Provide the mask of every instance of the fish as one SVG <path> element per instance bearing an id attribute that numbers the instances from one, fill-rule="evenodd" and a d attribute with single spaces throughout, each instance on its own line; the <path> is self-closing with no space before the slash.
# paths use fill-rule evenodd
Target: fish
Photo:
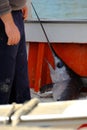
<path id="1" fill-rule="evenodd" d="M 79 75 L 74 72 L 70 67 L 69 69 L 69 65 L 68 67 L 63 60 L 57 55 L 50 42 L 44 27 L 41 21 L 33 4 L 32 2 L 31 4 L 33 9 L 35 13 L 40 24 L 46 39 L 49 47 L 52 53 L 55 65 L 55 68 L 52 67 L 51 64 L 47 61 L 50 72 L 51 80 L 52 80 L 52 84 L 49 85 L 49 84 L 45 86 L 42 86 L 40 89 L 39 95 L 40 95 L 41 97 L 43 92 L 43 96 L 46 91 L 46 89 L 48 94 L 48 90 L 51 91 L 52 89 L 53 97 L 54 99 L 58 101 L 61 100 L 68 100 L 75 99 L 79 96 L 80 92 L 83 87 L 84 86 L 82 81 Z M 46 95 L 47 97 L 47 94 Z"/>
<path id="2" fill-rule="evenodd" d="M 52 82 L 53 83 L 49 85 L 49 84 L 44 86 L 40 88 L 40 92 L 43 93 L 45 93 L 48 89 L 48 91 L 52 91 L 52 94 L 54 101 L 60 101 L 71 100 L 78 99 L 80 95 L 80 93 L 82 89 L 84 86 L 83 81 L 82 83 L 81 77 L 70 68 L 58 55 L 55 51 L 50 42 L 49 45 L 49 46 L 53 56 L 54 62 L 54 67 L 52 67 L 52 65 L 47 61 L 48 66 L 50 71 L 50 75 Z"/>

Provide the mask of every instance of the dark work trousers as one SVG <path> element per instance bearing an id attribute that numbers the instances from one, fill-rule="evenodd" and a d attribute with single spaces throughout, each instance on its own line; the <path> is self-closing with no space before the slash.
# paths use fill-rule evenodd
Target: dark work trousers
<path id="1" fill-rule="evenodd" d="M 0 104 L 8 104 L 13 102 L 20 103 L 24 103 L 26 101 L 30 100 L 30 93 L 28 77 L 27 59 L 26 46 L 25 42 L 24 25 L 23 21 L 22 12 L 20 11 L 13 11 L 12 13 L 15 23 L 19 29 L 21 35 L 21 39 L 19 43 L 17 45 L 9 46 L 7 44 L 7 37 L 5 31 L 4 25 L 2 21 L 0 19 Z"/>

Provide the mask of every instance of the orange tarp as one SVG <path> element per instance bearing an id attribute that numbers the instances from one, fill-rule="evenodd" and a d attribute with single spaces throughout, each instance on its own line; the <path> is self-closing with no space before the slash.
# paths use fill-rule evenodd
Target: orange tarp
<path id="1" fill-rule="evenodd" d="M 46 84 L 51 83 L 50 75 L 47 63 L 46 62 L 46 58 L 53 66 L 54 64 L 52 54 L 47 43 L 29 43 L 29 49 L 28 62 L 28 66 L 29 70 L 28 71 L 29 75 L 30 85 L 35 91 L 38 91 L 41 86 Z M 87 55 L 87 45 L 85 44 L 66 43 L 51 43 L 54 48 L 56 52 L 71 69 L 81 76 L 86 77 L 87 75 L 87 59 L 86 61 Z"/>

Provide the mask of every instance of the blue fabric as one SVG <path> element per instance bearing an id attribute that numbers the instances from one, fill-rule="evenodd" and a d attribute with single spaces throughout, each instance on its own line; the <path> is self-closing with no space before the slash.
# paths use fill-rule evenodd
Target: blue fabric
<path id="1" fill-rule="evenodd" d="M 26 44 L 25 43 L 24 25 L 21 11 L 15 11 L 13 12 L 12 13 L 13 17 L 16 25 L 17 25 L 19 29 L 21 34 L 21 38 L 20 42 L 16 45 L 12 46 L 8 46 L 7 43 L 7 36 L 6 36 L 3 22 L 0 19 L 0 104 L 6 104 L 14 102 L 18 103 L 22 103 L 28 100 L 30 100 L 30 91 L 29 86 L 27 62 Z"/>

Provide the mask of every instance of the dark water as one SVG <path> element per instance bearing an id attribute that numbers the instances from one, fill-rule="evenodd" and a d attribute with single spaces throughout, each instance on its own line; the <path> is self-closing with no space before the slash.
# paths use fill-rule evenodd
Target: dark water
<path id="1" fill-rule="evenodd" d="M 40 18 L 49 19 L 87 19 L 87 0 L 32 0 L 33 3 L 38 14 Z M 35 18 L 36 17 L 34 12 L 33 11 L 32 9 L 32 16 Z"/>

